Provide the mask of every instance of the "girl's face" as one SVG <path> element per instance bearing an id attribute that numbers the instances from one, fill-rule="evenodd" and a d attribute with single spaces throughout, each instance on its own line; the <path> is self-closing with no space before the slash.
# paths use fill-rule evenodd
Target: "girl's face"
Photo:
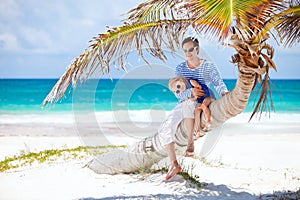
<path id="1" fill-rule="evenodd" d="M 174 93 L 178 94 L 184 91 L 185 89 L 186 91 L 186 85 L 184 81 L 180 80 L 176 81 L 172 86 L 172 88 L 171 88 Z"/>
<path id="2" fill-rule="evenodd" d="M 183 45 L 183 50 L 185 54 L 187 60 L 189 60 L 197 57 L 197 56 L 199 49 L 199 48 L 194 46 L 193 42 L 188 42 Z"/>

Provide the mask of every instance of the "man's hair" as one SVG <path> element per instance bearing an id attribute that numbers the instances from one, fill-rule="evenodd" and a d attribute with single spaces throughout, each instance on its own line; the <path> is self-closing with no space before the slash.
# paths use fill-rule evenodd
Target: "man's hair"
<path id="1" fill-rule="evenodd" d="M 189 37 L 185 38 L 182 42 L 182 48 L 184 44 L 190 42 L 192 42 L 194 45 L 194 47 L 199 47 L 199 42 L 197 38 L 191 37 Z"/>

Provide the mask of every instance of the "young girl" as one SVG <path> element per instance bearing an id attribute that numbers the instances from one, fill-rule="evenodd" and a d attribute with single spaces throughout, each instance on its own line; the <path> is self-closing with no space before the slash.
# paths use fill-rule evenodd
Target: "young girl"
<path id="1" fill-rule="evenodd" d="M 175 95 L 179 100 L 179 102 L 182 102 L 188 99 L 197 100 L 197 103 L 194 111 L 196 126 L 196 136 L 195 134 L 196 139 L 200 138 L 201 136 L 201 122 L 200 115 L 202 111 L 203 111 L 207 119 L 207 123 L 203 129 L 203 131 L 208 131 L 210 127 L 211 123 L 211 114 L 209 109 L 208 108 L 209 104 L 211 103 L 212 99 L 210 95 L 208 87 L 204 84 L 200 83 L 195 80 L 189 79 L 189 80 L 183 77 L 174 77 L 176 78 L 172 78 L 169 82 L 169 87 L 170 89 Z M 199 97 L 200 98 L 192 97 L 194 98 L 189 98 L 185 97 L 188 95 L 182 95 L 182 92 L 190 88 L 196 88 L 201 89 L 205 91 L 205 96 Z"/>

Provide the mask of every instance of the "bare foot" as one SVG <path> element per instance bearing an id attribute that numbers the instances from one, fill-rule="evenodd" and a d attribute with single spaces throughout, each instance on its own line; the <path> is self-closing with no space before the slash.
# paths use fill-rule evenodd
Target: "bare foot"
<path id="1" fill-rule="evenodd" d="M 174 161 L 171 165 L 167 174 L 165 178 L 166 181 L 170 179 L 175 175 L 182 170 L 181 166 L 180 166 L 177 161 L 178 160 Z"/>
<path id="2" fill-rule="evenodd" d="M 208 131 L 209 131 L 211 126 L 211 122 L 209 120 L 209 123 L 208 121 L 203 129 L 203 131 L 207 132 Z"/>
<path id="3" fill-rule="evenodd" d="M 184 156 L 187 157 L 194 157 L 194 144 L 189 144 L 185 152 Z"/>
<path id="4" fill-rule="evenodd" d="M 197 131 L 195 135 L 195 138 L 196 140 L 203 136 L 203 134 L 202 136 L 200 131 Z"/>
<path id="5" fill-rule="evenodd" d="M 184 156 L 187 157 L 194 157 L 194 152 L 186 151 Z"/>

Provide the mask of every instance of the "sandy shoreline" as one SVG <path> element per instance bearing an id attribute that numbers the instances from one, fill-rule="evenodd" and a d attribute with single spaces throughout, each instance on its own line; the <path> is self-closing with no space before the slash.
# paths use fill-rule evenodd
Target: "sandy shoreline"
<path id="1" fill-rule="evenodd" d="M 54 164 L 41 164 L 0 173 L 0 186 L 2 199 L 38 199 L 137 199 L 142 198 L 155 199 L 175 198 L 196 199 L 200 197 L 204 199 L 256 199 L 262 194 L 271 194 L 275 191 L 297 191 L 300 187 L 300 151 L 298 147 L 300 139 L 300 134 L 290 135 L 291 136 L 281 135 L 266 135 L 222 136 L 210 154 L 203 160 L 179 157 L 183 167 L 188 170 L 191 174 L 198 175 L 200 182 L 206 184 L 202 190 L 197 190 L 179 175 L 168 182 L 163 181 L 165 174 L 116 175 L 96 174 L 87 168 L 82 168 L 92 157 L 87 159 L 53 163 Z M 8 148 L 10 144 L 12 149 L 20 145 L 22 139 L 35 151 L 52 148 L 70 148 L 82 145 L 80 138 L 76 137 L 29 137 L 25 138 L 15 137 L 0 137 L 1 151 Z M 168 159 L 159 162 L 160 166 L 167 166 Z M 196 143 L 198 152 L 202 141 Z M 4 149 L 3 144 L 9 144 Z"/>
<path id="2" fill-rule="evenodd" d="M 299 119 L 287 120 L 280 120 L 280 115 L 273 119 L 267 119 L 260 122 L 245 123 L 240 120 L 248 120 L 243 116 L 231 120 L 222 127 L 217 135 L 207 135 L 196 142 L 197 159 L 178 157 L 183 167 L 191 174 L 199 176 L 199 181 L 205 185 L 200 191 L 179 175 L 167 182 L 162 181 L 166 174 L 157 173 L 153 174 L 121 174 L 117 175 L 97 174 L 83 166 L 94 157 L 64 161 L 60 160 L 51 163 L 37 164 L 0 173 L 0 186 L 1 190 L 0 199 L 180 199 L 206 199 L 211 200 L 228 199 L 258 199 L 262 194 L 261 199 L 271 199 L 288 190 L 295 191 L 300 189 L 300 161 L 299 156 L 300 126 Z M 0 161 L 9 156 L 18 155 L 22 153 L 35 152 L 47 149 L 63 149 L 92 144 L 103 145 L 129 145 L 150 133 L 152 129 L 142 134 L 132 135 L 115 127 L 108 123 L 102 126 L 103 135 L 99 136 L 91 134 L 84 135 L 76 133 L 76 128 L 70 124 L 64 125 L 56 124 L 73 133 L 56 136 L 52 134 L 40 134 L 43 130 L 47 129 L 47 125 L 37 126 L 30 126 L 26 124 L 28 131 L 32 130 L 39 134 L 25 136 L 15 135 L 8 135 L 8 132 L 12 133 L 21 127 L 10 124 L 10 130 L 4 129 L 9 124 L 2 124 L 0 130 Z M 164 159 L 159 163 L 159 167 L 167 165 L 168 159 Z M 213 140 L 210 149 L 206 147 Z M 199 158 L 205 155 L 204 160 Z M 50 126 L 48 130 L 53 130 Z"/>

